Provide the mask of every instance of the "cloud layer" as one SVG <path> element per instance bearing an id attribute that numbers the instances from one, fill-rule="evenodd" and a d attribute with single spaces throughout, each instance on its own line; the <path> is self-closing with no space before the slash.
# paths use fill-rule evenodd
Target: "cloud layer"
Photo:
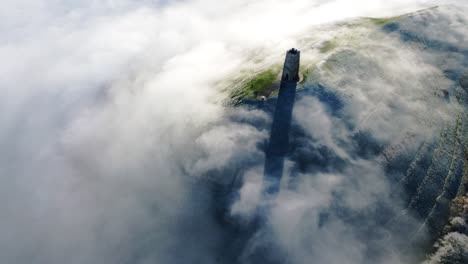
<path id="1" fill-rule="evenodd" d="M 225 98 L 218 83 L 238 75 L 239 69 L 247 67 L 263 67 L 281 59 L 286 49 L 299 44 L 302 33 L 317 25 L 359 16 L 381 16 L 398 14 L 433 5 L 431 1 L 293 1 L 188 1 L 121 1 L 35 1 L 6 1 L 0 13 L 0 56 L 3 62 L 0 66 L 0 181 L 0 261 L 6 263 L 219 263 L 219 252 L 223 250 L 229 233 L 215 218 L 211 183 L 234 183 L 241 187 L 231 211 L 234 217 L 248 219 L 260 201 L 258 193 L 263 159 L 261 147 L 268 134 L 270 118 L 264 111 L 226 108 L 221 103 Z M 326 80 L 330 85 L 354 91 L 355 97 L 345 106 L 350 122 L 362 125 L 354 130 L 327 110 L 327 105 L 307 96 L 298 102 L 295 114 L 297 123 L 312 150 L 324 146 L 334 154 L 334 159 L 349 162 L 341 171 L 297 172 L 284 178 L 299 186 L 282 192 L 272 212 L 271 223 L 254 238 L 247 243 L 245 253 L 268 240 L 287 253 L 292 263 L 308 263 L 312 257 L 323 263 L 363 263 L 367 257 L 365 241 L 340 218 L 326 210 L 335 206 L 363 210 L 390 194 L 378 160 L 361 160 L 348 156 L 355 151 L 349 144 L 357 130 L 369 131 L 386 143 L 404 126 L 412 133 L 433 134 L 431 130 L 421 132 L 411 113 L 429 110 L 414 102 L 417 89 L 427 84 L 432 87 L 449 82 L 428 63 L 419 61 L 419 53 L 402 51 L 397 58 L 370 57 L 374 63 L 387 66 L 364 85 L 339 86 L 342 77 Z M 380 94 L 367 91 L 378 86 L 389 97 L 382 101 L 381 118 L 366 127 L 364 112 L 368 113 Z M 393 105 L 397 108 L 407 110 L 389 121 L 395 112 L 386 108 Z M 252 63 L 250 57 L 266 55 L 266 59 L 259 65 Z M 440 121 L 446 118 L 445 106 L 434 114 Z M 336 195 L 350 199 L 336 205 Z M 436 84 L 420 78 L 435 75 Z M 396 263 L 397 256 L 386 255 L 389 263 Z M 337 76 L 352 69 L 337 68 Z M 299 163 L 292 159 L 289 165 L 293 168 Z M 403 74 L 405 81 L 392 80 Z M 328 216 L 325 224 L 317 222 Z M 375 239 L 380 245 L 387 241 Z"/>

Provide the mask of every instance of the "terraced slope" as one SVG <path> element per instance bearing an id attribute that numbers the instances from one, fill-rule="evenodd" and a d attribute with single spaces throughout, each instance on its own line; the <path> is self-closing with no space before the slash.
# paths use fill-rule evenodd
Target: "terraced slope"
<path id="1" fill-rule="evenodd" d="M 362 18 L 312 29 L 310 33 L 298 40 L 303 60 L 301 72 L 302 79 L 298 88 L 296 120 L 292 126 L 289 156 L 291 164 L 291 188 L 296 188 L 295 179 L 306 175 L 313 177 L 318 173 L 345 174 L 356 169 L 355 165 L 364 160 L 382 169 L 386 183 L 390 186 L 389 194 L 382 192 L 372 208 L 348 208 L 337 193 L 330 207 L 320 214 L 320 225 L 326 225 L 326 219 L 336 217 L 359 230 L 358 236 L 364 237 L 369 241 L 381 242 L 381 234 L 389 231 L 396 234 L 391 243 L 398 244 L 399 249 L 409 248 L 409 243 L 427 250 L 415 257 L 420 259 L 443 232 L 449 218 L 452 201 L 457 197 L 465 194 L 468 184 L 468 166 L 466 149 L 468 141 L 468 121 L 466 109 L 468 101 L 465 73 L 468 68 L 468 43 L 461 42 L 460 36 L 466 33 L 463 15 L 449 8 L 435 8 L 402 16 L 389 18 Z M 274 79 L 280 60 L 258 58 L 253 55 L 252 60 L 264 63 L 252 63 L 239 75 L 223 84 L 227 93 L 231 96 L 228 104 L 252 110 L 260 110 L 270 116 L 276 104 Z M 246 121 L 261 131 L 268 131 L 269 123 L 254 119 Z M 377 262 L 381 249 L 369 248 L 369 254 Z M 241 185 L 243 173 L 236 173 L 237 177 L 234 189 Z M 313 118 L 329 120 L 324 123 L 313 123 Z M 305 121 L 312 122 L 314 126 L 304 126 Z M 329 131 L 325 125 L 328 121 L 332 125 Z M 447 19 L 448 13 L 454 20 Z"/>

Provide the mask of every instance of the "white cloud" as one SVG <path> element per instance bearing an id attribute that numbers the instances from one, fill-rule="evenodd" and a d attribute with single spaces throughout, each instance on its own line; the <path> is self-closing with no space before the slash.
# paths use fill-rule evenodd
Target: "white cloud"
<path id="1" fill-rule="evenodd" d="M 208 193 L 194 191 L 184 169 L 193 168 L 200 174 L 229 162 L 265 138 L 265 133 L 248 126 L 239 126 L 226 121 L 225 109 L 218 103 L 222 98 L 215 83 L 236 74 L 248 54 L 257 49 L 273 56 L 282 56 L 285 50 L 295 44 L 297 35 L 313 25 L 356 16 L 375 16 L 395 14 L 431 5 L 430 1 L 287 1 L 183 1 L 50 1 L 6 1 L 2 3 L 0 29 L 0 144 L 2 151 L 0 158 L 0 209 L 2 216 L 0 223 L 0 261 L 7 263 L 147 263 L 215 263 L 215 251 L 222 235 L 210 218 L 206 202 Z M 308 207 L 301 195 L 325 205 L 329 201 L 329 182 L 320 191 L 314 188 L 290 194 L 297 208 Z M 254 189 L 253 185 L 245 185 L 240 194 L 248 198 L 238 211 L 250 210 L 256 196 L 247 192 Z M 338 149 L 329 133 L 321 132 L 318 136 L 328 146 Z M 363 196 L 357 206 L 365 205 L 371 197 Z M 305 122 L 311 133 L 316 136 L 313 124 Z M 331 122 L 324 117 L 325 128 L 330 130 Z M 207 153 L 205 157 L 199 157 L 201 150 Z"/>

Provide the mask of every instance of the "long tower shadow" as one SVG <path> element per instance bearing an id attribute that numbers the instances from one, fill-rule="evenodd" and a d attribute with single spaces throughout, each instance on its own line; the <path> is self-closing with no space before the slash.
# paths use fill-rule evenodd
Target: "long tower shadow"
<path id="1" fill-rule="evenodd" d="M 279 191 L 280 183 L 283 172 L 284 160 L 289 148 L 289 136 L 292 118 L 292 113 L 296 95 L 296 86 L 299 80 L 298 72 L 299 68 L 300 52 L 295 49 L 287 50 L 278 97 L 276 103 L 271 131 L 270 140 L 265 152 L 266 157 L 264 171 L 264 179 L 266 188 L 262 191 L 264 196 L 273 196 Z M 260 239 L 262 242 L 258 244 L 251 244 L 251 242 L 259 239 L 259 235 L 263 236 L 261 230 L 265 225 L 268 220 L 268 207 L 259 206 L 255 215 L 249 221 L 245 221 L 222 217 L 222 223 L 229 239 L 224 246 L 219 258 L 224 263 L 256 263 L 275 264 L 284 263 L 282 254 L 276 248 L 274 244 L 268 239 Z"/>
<path id="2" fill-rule="evenodd" d="M 289 145 L 289 134 L 291 126 L 292 113 L 294 105 L 296 93 L 296 88 L 299 78 L 300 50 L 292 49 L 287 51 L 283 70 L 282 77 L 273 120 L 269 143 L 265 153 L 266 155 L 264 170 L 265 191 L 265 195 L 274 195 L 279 191 L 281 178 L 282 178 L 285 157 L 288 151 Z"/>

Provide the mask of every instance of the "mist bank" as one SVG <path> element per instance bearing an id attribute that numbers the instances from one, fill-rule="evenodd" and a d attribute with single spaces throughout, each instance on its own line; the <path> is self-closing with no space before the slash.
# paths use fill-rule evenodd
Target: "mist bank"
<path id="1" fill-rule="evenodd" d="M 370 240 L 364 229 L 377 226 L 372 209 L 376 203 L 385 203 L 391 212 L 398 211 L 403 207 L 391 197 L 392 193 L 380 155 L 382 148 L 411 136 L 410 149 L 425 140 L 435 140 L 445 121 L 449 123 L 462 106 L 452 97 L 449 103 L 437 93 L 454 83 L 432 61 L 440 60 L 437 53 L 411 46 L 378 30 L 364 30 L 366 38 L 357 46 L 322 57 L 317 53 L 321 43 L 334 35 L 321 29 L 324 22 L 335 31 L 334 22 L 357 16 L 388 16 L 431 6 L 431 1 L 360 1 L 360 5 L 343 1 L 262 1 L 254 3 L 243 1 L 205 1 L 146 1 L 70 2 L 42 1 L 35 3 L 7 1 L 1 11 L 0 57 L 4 58 L 0 73 L 0 144 L 3 152 L 0 156 L 1 191 L 0 260 L 7 263 L 219 263 L 221 252 L 230 250 L 231 234 L 216 217 L 212 185 L 235 186 L 227 207 L 230 217 L 246 222 L 261 201 L 258 194 L 262 183 L 263 145 L 268 136 L 271 120 L 269 110 L 245 107 L 232 108 L 221 104 L 226 98 L 221 83 L 239 74 L 241 69 L 266 67 L 281 57 L 290 46 L 299 47 L 310 62 L 324 70 L 321 80 L 308 79 L 309 84 L 320 83 L 343 103 L 337 114 L 316 94 L 305 94 L 297 103 L 294 115 L 297 133 L 283 190 L 274 205 L 270 223 L 240 246 L 241 250 L 227 262 L 249 262 L 249 252 L 269 244 L 292 263 L 307 263 L 312 258 L 328 263 L 364 263 L 372 252 L 392 263 L 402 260 L 388 248 L 387 229 L 377 229 L 382 235 Z M 466 22 L 460 12 L 449 8 L 440 15 L 449 24 L 455 21 L 461 25 L 448 32 L 438 29 L 437 37 L 457 43 L 466 38 Z M 446 62 L 463 67 L 462 59 L 453 54 Z M 359 136 L 376 141 L 363 149 L 358 140 Z M 332 56 L 337 56 L 328 73 L 325 61 Z M 265 57 L 259 64 L 252 60 L 252 54 Z M 389 238 L 392 246 L 398 242 L 398 235 Z M 337 211 L 349 212 L 351 216 L 337 215 Z M 375 248 L 369 249 L 368 241 L 375 241 Z M 304 33 L 313 39 L 304 42 Z"/>

